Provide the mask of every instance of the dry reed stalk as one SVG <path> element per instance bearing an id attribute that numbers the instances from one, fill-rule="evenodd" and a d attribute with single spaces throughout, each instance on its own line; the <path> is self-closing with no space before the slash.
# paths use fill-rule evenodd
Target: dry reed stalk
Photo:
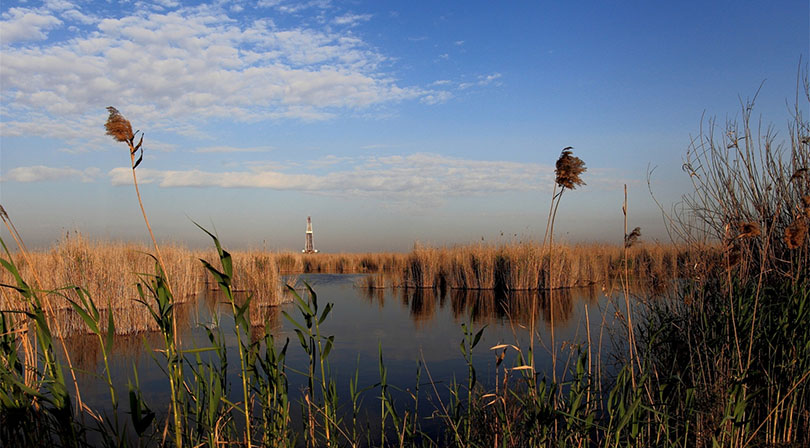
<path id="1" fill-rule="evenodd" d="M 408 258 L 405 283 L 406 287 L 421 288 L 433 288 L 440 285 L 446 276 L 443 264 L 446 262 L 446 253 L 441 250 L 424 246 L 417 243 Z"/>
<path id="2" fill-rule="evenodd" d="M 630 303 L 628 257 L 628 248 L 632 245 L 632 241 L 638 238 L 640 234 L 640 228 L 632 232 L 637 234 L 634 239 L 628 232 L 628 216 L 627 187 L 625 183 L 624 188 L 624 201 L 622 206 L 622 210 L 624 218 L 624 268 L 623 285 L 625 304 L 626 321 L 628 336 L 629 361 L 632 385 L 635 390 L 636 385 L 634 361 L 636 357 L 635 336 L 632 321 L 632 312 Z M 639 371 L 643 370 L 639 361 L 638 364 Z"/>
<path id="3" fill-rule="evenodd" d="M 35 281 L 35 290 L 44 291 L 42 282 L 35 266 L 31 261 L 23 240 L 4 208 L 0 204 L 0 217 L 15 241 L 19 250 L 27 264 Z M 63 337 L 58 337 L 65 356 L 73 383 L 76 395 L 76 400 L 77 412 L 81 413 L 81 409 L 85 409 L 81 396 L 73 364 Z M 31 350 L 32 346 L 36 346 L 36 339 L 34 339 L 34 343 L 24 344 L 24 351 L 27 346 L 24 358 L 28 366 L 32 367 L 34 372 L 38 371 L 36 356 L 36 350 Z M 51 320 L 50 324 L 56 323 L 55 314 L 47 295 L 41 299 Z M 28 377 L 27 378 L 32 384 L 36 380 Z M 13 284 L 12 281 L 7 284 Z M 34 331 L 29 333 L 33 335 Z"/>
<path id="4" fill-rule="evenodd" d="M 235 274 L 233 283 L 236 290 L 247 292 L 253 296 L 253 303 L 263 306 L 273 306 L 281 304 L 285 301 L 279 269 L 276 263 L 276 259 L 271 253 L 248 251 L 246 252 L 236 252 L 232 253 Z"/>
<path id="5" fill-rule="evenodd" d="M 43 268 L 42 287 L 48 290 L 54 290 L 69 285 L 84 287 L 94 299 L 101 312 L 111 307 L 115 310 L 116 331 L 122 334 L 155 329 L 154 324 L 136 300 L 138 296 L 133 285 L 139 281 L 138 273 L 153 271 L 154 263 L 150 258 L 143 255 L 146 250 L 145 246 L 132 244 L 91 242 L 77 234 L 64 239 L 48 252 L 31 252 L 30 257 L 32 262 Z M 202 268 L 196 263 L 193 254 L 186 249 L 178 246 L 166 246 L 163 254 L 169 262 L 168 267 L 173 290 L 177 292 L 175 300 L 179 303 L 191 300 L 202 287 Z M 58 318 L 52 329 L 56 335 L 71 335 L 72 323 Z M 55 311 L 71 309 L 69 303 L 65 300 L 51 303 Z M 20 266 L 21 273 L 27 275 L 30 271 L 29 263 Z M 77 325 L 77 329 L 88 331 L 84 325 Z"/>

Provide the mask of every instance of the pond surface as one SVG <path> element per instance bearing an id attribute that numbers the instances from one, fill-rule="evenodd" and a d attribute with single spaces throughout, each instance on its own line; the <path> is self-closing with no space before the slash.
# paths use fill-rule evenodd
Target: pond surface
<path id="1" fill-rule="evenodd" d="M 379 422 L 379 389 L 372 386 L 380 382 L 379 363 L 380 349 L 388 372 L 388 383 L 399 389 L 393 394 L 399 405 L 411 408 L 421 362 L 419 414 L 430 415 L 449 400 L 449 387 L 454 378 L 461 384 L 467 383 L 467 365 L 459 347 L 464 336 L 463 323 L 477 331 L 486 326 L 473 356 L 478 382 L 486 389 L 494 388 L 497 378 L 503 379 L 504 367 L 515 367 L 517 350 L 509 347 L 503 364 L 496 370 L 496 357 L 500 352 L 489 348 L 502 344 L 512 344 L 527 354 L 532 307 L 534 301 L 537 332 L 535 364 L 540 375 L 552 376 L 552 326 L 557 355 L 557 379 L 573 368 L 579 350 L 586 351 L 589 321 L 593 365 L 610 366 L 614 349 L 609 334 L 623 331 L 622 320 L 624 302 L 594 287 L 554 291 L 551 298 L 547 292 L 520 292 L 502 296 L 490 291 L 439 291 L 419 289 L 370 289 L 358 287 L 363 275 L 307 274 L 298 279 L 308 282 L 317 294 L 320 307 L 333 302 L 335 307 L 321 327 L 322 334 L 335 336 L 334 348 L 328 358 L 341 399 L 347 399 L 349 380 L 357 373 L 361 387 L 371 387 L 365 394 L 363 411 L 371 426 Z M 127 383 L 134 380 L 133 365 L 136 370 L 145 400 L 156 413 L 165 416 L 169 401 L 168 380 L 158 365 L 166 365 L 163 356 L 148 349 L 162 349 L 162 339 L 159 333 L 142 333 L 137 335 L 117 336 L 110 365 L 123 409 L 127 409 L 126 397 Z M 229 359 L 229 372 L 234 402 L 240 401 L 241 385 L 238 374 L 239 361 L 230 306 L 221 303 L 221 295 L 208 291 L 177 315 L 188 316 L 182 326 L 181 343 L 184 349 L 208 346 L 204 325 L 211 325 L 216 316 L 226 341 Z M 307 378 L 295 371 L 305 371 L 308 359 L 289 321 L 281 315 L 283 310 L 300 322 L 302 318 L 293 302 L 281 306 L 251 309 L 250 322 L 268 324 L 279 348 L 288 338 L 287 369 L 291 401 L 302 399 Z M 109 406 L 108 390 L 93 372 L 103 374 L 103 365 L 95 338 L 88 336 L 69 338 L 74 363 L 86 372 L 80 376 L 83 399 L 95 409 L 104 409 Z M 301 415 L 297 403 L 292 410 L 293 419 Z M 429 376 L 437 387 L 429 385 Z M 305 298 L 304 288 L 298 291 Z"/>

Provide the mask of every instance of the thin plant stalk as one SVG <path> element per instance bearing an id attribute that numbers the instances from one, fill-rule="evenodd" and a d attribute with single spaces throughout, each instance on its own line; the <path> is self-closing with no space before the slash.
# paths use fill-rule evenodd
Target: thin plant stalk
<path id="1" fill-rule="evenodd" d="M 147 216 L 140 193 L 137 180 L 136 169 L 142 160 L 143 154 L 142 146 L 143 142 L 143 133 L 141 133 L 139 142 L 135 145 L 135 137 L 139 131 L 132 132 L 131 123 L 125 118 L 113 107 L 108 107 L 109 117 L 105 125 L 108 134 L 118 141 L 126 143 L 129 149 L 134 186 L 141 211 L 156 253 L 156 259 L 166 280 L 165 285 L 170 297 L 175 298 L 168 276 L 168 272 Z M 180 417 L 177 413 L 176 402 L 173 410 L 176 435 L 176 442 L 178 447 L 182 447 L 182 427 Z M 173 344 L 179 355 L 180 347 L 179 335 L 177 330 L 176 313 L 172 312 L 171 316 L 173 329 Z M 177 377 L 182 378 L 182 362 L 178 362 L 174 365 Z M 141 149 L 141 156 L 136 160 L 135 156 Z"/>
<path id="2" fill-rule="evenodd" d="M 624 219 L 624 264 L 624 268 L 623 285 L 625 304 L 626 321 L 628 334 L 628 345 L 631 382 L 634 389 L 636 386 L 634 359 L 634 335 L 631 314 L 631 306 L 629 296 L 629 279 L 628 256 L 629 243 L 628 238 L 628 229 L 627 188 L 626 183 L 624 186 L 624 200 L 622 208 Z"/>
<path id="3" fill-rule="evenodd" d="M 28 252 L 23 240 L 17 230 L 4 208 L 0 204 L 0 216 L 17 245 L 26 262 L 29 266 L 39 289 L 42 290 L 43 286 L 37 271 L 34 265 L 29 257 Z M 59 341 L 65 356 L 73 383 L 76 395 L 76 402 L 77 410 L 81 415 L 81 410 L 85 408 L 81 398 L 81 395 L 74 369 L 69 352 L 64 341 L 64 336 L 60 333 Z M 26 354 L 26 360 L 30 366 L 36 366 L 36 343 L 32 344 L 35 349 L 31 350 L 32 345 L 26 341 L 28 341 L 27 337 L 24 337 L 24 348 L 27 347 Z M 55 314 L 49 300 L 44 300 L 48 312 L 53 319 Z M 26 381 L 30 379 L 34 381 L 26 374 Z M 32 337 L 36 338 L 35 333 Z M 35 361 L 31 362 L 32 358 Z"/>

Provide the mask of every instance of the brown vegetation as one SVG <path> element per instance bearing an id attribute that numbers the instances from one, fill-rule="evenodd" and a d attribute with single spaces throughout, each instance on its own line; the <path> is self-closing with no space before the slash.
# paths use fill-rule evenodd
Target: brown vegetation
<path id="1" fill-rule="evenodd" d="M 623 255 L 621 247 L 595 244 L 567 246 L 555 245 L 549 254 L 538 243 L 517 243 L 497 246 L 481 244 L 440 248 L 416 245 L 410 253 L 374 253 L 308 254 L 251 250 L 233 252 L 235 277 L 233 283 L 236 290 L 253 295 L 252 305 L 263 307 L 277 305 L 290 299 L 285 297 L 283 276 L 308 273 L 367 273 L 359 286 L 370 289 L 394 287 L 412 289 L 495 290 L 509 291 L 540 290 L 551 284 L 558 288 L 613 284 L 618 275 Z M 78 234 L 68 236 L 49 250 L 30 252 L 30 258 L 42 277 L 42 289 L 70 293 L 59 289 L 67 285 L 83 287 L 93 297 L 102 313 L 111 308 L 115 310 L 116 326 L 120 334 L 154 330 L 154 323 L 136 300 L 139 296 L 134 285 L 154 270 L 155 262 L 143 244 L 91 241 Z M 200 293 L 215 286 L 198 259 L 214 260 L 215 255 L 209 251 L 193 251 L 178 245 L 164 245 L 162 250 L 172 288 L 178 302 L 194 302 Z M 631 276 L 660 283 L 677 277 L 690 257 L 677 247 L 639 244 L 629 248 Z M 57 329 L 70 334 L 84 327 L 78 318 L 58 319 Z M 47 296 L 55 310 L 65 310 L 65 316 L 70 315 L 68 301 L 56 293 Z M 0 309 L 19 309 L 20 304 L 11 302 L 11 294 L 0 297 Z M 23 277 L 29 276 L 30 266 L 21 258 L 18 263 Z M 549 279 L 548 258 L 554 257 L 553 279 Z M 7 284 L 12 281 L 4 271 L 0 280 Z"/>

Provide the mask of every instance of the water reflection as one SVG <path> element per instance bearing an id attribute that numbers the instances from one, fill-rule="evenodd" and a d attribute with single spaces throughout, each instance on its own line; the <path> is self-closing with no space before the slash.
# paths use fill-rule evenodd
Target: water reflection
<path id="1" fill-rule="evenodd" d="M 71 360 L 80 371 L 91 372 L 102 362 L 102 355 L 97 335 L 91 334 L 78 334 L 66 338 L 66 344 L 70 348 Z M 119 356 L 126 358 L 133 358 L 146 351 L 146 347 L 159 348 L 163 346 L 162 334 L 155 332 L 143 332 L 139 334 L 116 335 L 113 340 L 112 352 Z"/>
<path id="2" fill-rule="evenodd" d="M 389 382 L 405 388 L 413 385 L 417 361 L 430 366 L 433 379 L 441 384 L 448 383 L 467 367 L 457 347 L 463 335 L 460 324 L 471 320 L 475 329 L 487 325 L 475 358 L 480 380 L 486 385 L 495 381 L 494 355 L 488 348 L 505 343 L 526 348 L 533 309 L 538 340 L 548 352 L 563 353 L 563 347 L 572 347 L 587 340 L 587 334 L 599 335 L 601 324 L 609 329 L 615 325 L 613 301 L 597 288 L 582 288 L 553 291 L 523 291 L 500 293 L 490 290 L 454 290 L 356 287 L 362 284 L 363 276 L 315 274 L 304 277 L 317 293 L 321 308 L 330 301 L 336 305 L 321 328 L 325 335 L 334 335 L 336 341 L 329 359 L 339 387 L 345 387 L 357 368 L 362 385 L 372 385 L 379 382 L 378 359 L 382 350 L 389 373 Z M 136 363 L 142 387 L 153 404 L 165 399 L 167 381 L 159 366 L 166 363 L 159 353 L 149 353 L 147 348 L 160 349 L 163 345 L 161 334 L 152 330 L 132 335 L 114 337 L 113 358 L 114 382 L 119 380 L 123 391 Z M 210 346 L 203 326 L 210 328 L 218 322 L 229 354 L 237 350 L 231 308 L 220 291 L 200 291 L 195 301 L 179 308 L 178 320 L 182 345 L 187 348 Z M 306 371 L 308 359 L 298 345 L 294 327 L 280 315 L 284 310 L 296 319 L 301 319 L 293 304 L 271 307 L 251 303 L 248 309 L 250 340 L 254 341 L 263 336 L 267 327 L 280 347 L 288 339 L 292 342 L 287 359 L 291 390 L 297 391 L 307 383 L 296 371 Z M 103 367 L 97 339 L 90 334 L 70 338 L 71 355 L 79 368 L 85 371 L 99 373 Z M 92 402 L 106 403 L 105 385 L 92 374 L 85 379 L 97 393 Z M 553 367 L 549 356 L 537 349 L 537 368 L 548 373 Z M 239 363 L 231 363 L 229 375 L 236 377 Z M 236 304 L 244 305 L 247 295 L 237 293 Z M 510 351 L 504 365 L 512 365 L 514 353 Z M 588 331 L 585 316 L 586 304 L 590 318 Z M 564 363 L 558 363 L 558 375 L 566 368 Z M 550 324 L 554 322 L 553 340 Z"/>
<path id="3" fill-rule="evenodd" d="M 552 322 L 552 313 L 554 325 L 566 325 L 574 315 L 574 303 L 581 300 L 591 305 L 596 304 L 600 295 L 595 286 L 575 289 L 563 289 L 552 291 L 518 291 L 504 292 L 493 290 L 465 290 L 453 289 L 444 291 L 428 288 L 399 288 L 393 290 L 399 301 L 408 311 L 413 324 L 418 327 L 435 318 L 437 310 L 445 308 L 448 298 L 453 317 L 457 320 L 463 320 L 469 316 L 475 324 L 487 324 L 508 321 L 522 325 L 530 325 L 533 308 L 537 317 L 548 323 Z M 384 307 L 387 294 L 384 288 L 359 288 L 363 298 L 371 304 L 377 304 L 380 308 Z"/>

